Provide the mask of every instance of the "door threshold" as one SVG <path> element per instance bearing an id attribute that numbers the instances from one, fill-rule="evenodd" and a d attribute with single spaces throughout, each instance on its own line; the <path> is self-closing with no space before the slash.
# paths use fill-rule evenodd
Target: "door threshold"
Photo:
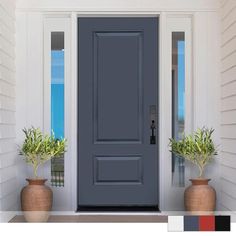
<path id="1" fill-rule="evenodd" d="M 88 212 L 92 212 L 94 213 L 101 212 L 99 213 L 106 212 L 118 213 L 123 212 L 129 213 L 136 212 L 142 212 L 157 213 L 161 213 L 158 207 L 159 206 L 130 206 L 126 207 L 120 206 L 105 206 L 107 207 L 101 206 L 78 206 L 76 213 Z"/>

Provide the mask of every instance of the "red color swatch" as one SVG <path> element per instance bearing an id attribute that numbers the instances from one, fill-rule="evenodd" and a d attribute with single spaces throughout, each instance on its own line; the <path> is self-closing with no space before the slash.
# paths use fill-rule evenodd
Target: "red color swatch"
<path id="1" fill-rule="evenodd" d="M 199 231 L 215 231 L 215 216 L 200 216 L 199 219 Z"/>

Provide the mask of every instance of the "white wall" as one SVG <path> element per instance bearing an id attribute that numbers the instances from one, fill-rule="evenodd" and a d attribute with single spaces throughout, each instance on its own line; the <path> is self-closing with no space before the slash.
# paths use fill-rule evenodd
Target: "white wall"
<path id="1" fill-rule="evenodd" d="M 18 191 L 17 187 L 16 170 L 16 159 L 15 130 L 15 82 L 15 0 L 0 0 L 0 211 L 10 211 L 16 209 Z"/>
<path id="2" fill-rule="evenodd" d="M 221 52 L 221 59 L 222 63 L 221 72 L 221 139 L 222 144 L 221 175 L 221 190 L 222 194 L 221 205 L 224 210 L 236 210 L 236 0 L 222 0 L 221 3 L 221 33 L 222 37 L 221 44 L 222 51 Z"/>
<path id="3" fill-rule="evenodd" d="M 84 11 L 82 12 L 89 11 L 118 11 L 176 11 L 210 11 L 214 10 L 218 8 L 218 0 L 142 0 L 144 1 L 136 0 L 82 0 L 78 1 L 74 0 L 17 0 L 17 8 L 22 10 L 41 11 Z"/>
<path id="4" fill-rule="evenodd" d="M 206 14 L 200 13 L 196 13 L 194 26 L 194 46 L 193 50 L 194 60 L 193 67 L 194 65 L 194 79 L 193 90 L 194 102 L 193 106 L 194 114 L 194 129 L 204 126 L 215 129 L 214 134 L 214 139 L 215 145 L 220 146 L 221 142 L 220 137 L 220 71 L 221 64 L 220 57 L 220 17 L 219 12 L 209 12 Z M 211 179 L 209 183 L 217 190 L 217 208 L 220 209 L 219 202 L 221 196 L 219 184 L 219 174 L 220 170 L 219 165 L 222 155 L 219 147 L 218 156 L 206 167 L 205 176 Z"/>
<path id="5" fill-rule="evenodd" d="M 16 12 L 16 98 L 16 141 L 17 145 L 21 145 L 24 137 L 22 130 L 24 127 L 28 128 L 32 126 L 43 129 L 43 67 L 42 62 L 43 52 L 42 37 L 43 39 L 42 22 L 41 14 L 20 13 Z M 22 157 L 18 157 L 18 177 L 19 189 L 20 189 L 27 184 L 25 179 L 33 176 L 33 172 L 31 166 L 28 166 L 22 159 Z M 18 205 L 20 208 L 20 196 L 18 196 Z M 42 169 L 39 169 L 39 174 L 41 174 Z"/>
<path id="6" fill-rule="evenodd" d="M 168 149 L 168 140 L 171 135 L 171 122 L 167 123 L 168 120 L 165 115 L 170 111 L 170 104 L 166 103 L 167 92 L 163 92 L 165 87 L 163 82 L 169 78 L 170 69 L 167 64 L 170 55 L 167 55 L 168 47 L 166 37 L 167 33 L 166 30 L 168 17 L 178 17 L 185 16 L 190 17 L 192 26 L 192 60 L 191 77 L 186 79 L 192 80 L 192 88 L 189 96 L 193 96 L 192 103 L 192 130 L 198 127 L 207 126 L 215 128 L 215 137 L 216 143 L 220 143 L 220 66 L 220 28 L 218 10 L 218 0 L 156 0 L 140 1 L 132 0 L 128 1 L 106 0 L 99 1 L 89 0 L 80 1 L 64 0 L 43 0 L 39 1 L 33 0 L 18 0 L 16 17 L 17 27 L 16 49 L 17 57 L 16 65 L 17 69 L 17 85 L 16 118 L 17 122 L 16 127 L 17 143 L 22 142 L 22 136 L 21 129 L 25 126 L 33 125 L 43 128 L 49 124 L 44 124 L 44 85 L 43 24 L 46 16 L 55 17 L 70 17 L 72 27 L 71 45 L 73 45 L 72 52 L 71 80 L 74 86 L 77 80 L 76 73 L 76 20 L 77 14 L 95 13 L 99 14 L 108 12 L 112 12 L 118 14 L 124 13 L 131 14 L 138 12 L 139 14 L 146 13 L 160 14 L 160 79 L 160 90 L 162 91 L 160 101 L 160 109 L 161 107 L 159 136 L 162 141 L 159 155 L 161 166 L 161 194 L 162 210 L 178 210 L 183 209 L 183 202 L 179 202 L 175 199 L 184 199 L 175 197 L 171 191 L 171 182 L 166 183 L 166 178 L 171 175 L 170 171 L 170 153 Z M 219 165 L 217 159 L 207 170 L 207 176 L 212 178 L 212 185 L 218 190 Z M 69 168 L 74 174 L 71 179 L 65 180 L 76 183 L 76 161 L 77 157 L 76 153 L 71 153 L 71 163 Z M 30 175 L 30 172 L 24 171 L 24 165 L 19 177 L 24 185 L 24 175 Z M 186 165 L 193 178 L 195 175 L 195 169 L 188 165 Z M 74 116 L 71 121 L 76 121 L 76 114 L 73 109 L 71 112 Z M 71 104 L 75 104 L 76 94 L 73 89 L 74 100 L 71 100 Z M 76 194 L 76 189 L 67 193 L 71 195 Z M 72 140 L 76 140 L 76 133 L 74 128 L 74 135 Z M 70 199 L 77 199 L 73 195 Z M 184 191 L 180 189 L 180 195 Z M 75 210 L 73 206 L 69 210 Z"/>

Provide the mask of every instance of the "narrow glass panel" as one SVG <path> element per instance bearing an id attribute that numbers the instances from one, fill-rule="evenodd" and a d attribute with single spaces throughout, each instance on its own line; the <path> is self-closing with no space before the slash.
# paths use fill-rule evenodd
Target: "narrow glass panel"
<path id="1" fill-rule="evenodd" d="M 64 139 L 64 32 L 52 32 L 51 35 L 51 129 L 57 139 Z M 51 162 L 51 182 L 53 186 L 64 186 L 64 154 L 59 158 L 53 158 Z"/>
<path id="2" fill-rule="evenodd" d="M 184 132 L 185 124 L 185 32 L 172 32 L 172 137 L 176 139 L 181 138 Z M 181 187 L 184 186 L 185 175 L 185 170 L 184 159 L 176 156 L 172 154 L 172 185 Z"/>

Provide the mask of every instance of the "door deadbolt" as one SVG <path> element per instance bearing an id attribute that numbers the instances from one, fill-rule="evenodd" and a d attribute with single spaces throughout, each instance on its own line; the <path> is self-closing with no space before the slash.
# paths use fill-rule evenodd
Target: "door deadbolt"
<path id="1" fill-rule="evenodd" d="M 156 125 L 156 107 L 155 105 L 151 105 L 150 108 L 150 120 L 151 126 L 150 124 L 151 133 L 150 140 L 150 144 L 156 144 L 156 137 L 155 133 Z"/>
<path id="2" fill-rule="evenodd" d="M 151 128 L 150 145 L 151 144 L 156 144 L 156 140 L 155 131 L 156 127 L 155 126 L 155 122 L 153 119 L 152 121 L 150 129 Z"/>

